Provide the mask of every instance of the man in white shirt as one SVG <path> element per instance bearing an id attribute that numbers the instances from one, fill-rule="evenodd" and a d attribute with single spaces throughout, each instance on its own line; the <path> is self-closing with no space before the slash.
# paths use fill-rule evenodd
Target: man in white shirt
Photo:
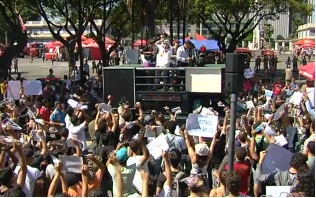
<path id="1" fill-rule="evenodd" d="M 172 48 L 171 48 L 168 40 L 165 40 L 161 45 L 159 48 L 159 51 L 157 55 L 156 62 L 157 63 L 156 67 L 164 69 L 170 67 L 172 51 Z M 168 70 L 159 70 L 157 71 L 156 72 L 156 76 L 168 76 Z M 167 84 L 168 83 L 168 79 L 166 78 L 160 79 L 158 78 L 156 79 L 155 80 L 155 84 L 160 84 L 161 79 L 163 83 L 163 84 Z"/>
<path id="2" fill-rule="evenodd" d="M 25 184 L 23 188 L 23 192 L 25 193 L 27 197 L 33 197 L 33 193 L 36 180 L 42 176 L 41 172 L 38 169 L 31 166 L 27 165 L 27 172 L 25 180 Z M 30 162 L 33 158 L 34 153 L 32 149 L 28 148 L 24 149 L 26 160 Z M 16 166 L 14 173 L 18 175 L 19 172 L 21 168 L 20 166 Z"/>
<path id="3" fill-rule="evenodd" d="M 67 127 L 69 131 L 69 134 L 68 139 L 74 139 L 80 141 L 83 146 L 82 150 L 83 152 L 83 153 L 87 151 L 87 146 L 85 132 L 85 128 L 88 126 L 89 122 L 89 117 L 85 114 L 87 113 L 82 112 L 84 117 L 85 117 L 85 121 L 81 123 L 80 124 L 80 120 L 76 115 L 72 115 L 70 119 L 72 124 L 71 124 Z"/>
<path id="4" fill-rule="evenodd" d="M 72 76 L 74 80 L 76 85 L 78 85 L 81 79 L 81 78 L 80 74 L 81 76 L 79 69 L 78 71 L 78 67 L 76 66 L 73 71 Z"/>
<path id="5" fill-rule="evenodd" d="M 176 58 L 177 56 L 178 66 L 183 67 L 184 67 L 188 66 L 190 62 L 192 59 L 189 54 L 190 46 L 191 48 L 192 44 L 191 41 L 187 40 L 183 45 L 184 46 L 182 46 L 177 49 Z"/>

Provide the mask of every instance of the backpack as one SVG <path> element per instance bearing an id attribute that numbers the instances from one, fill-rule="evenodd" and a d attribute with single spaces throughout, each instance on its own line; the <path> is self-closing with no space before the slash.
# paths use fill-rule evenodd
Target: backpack
<path id="1" fill-rule="evenodd" d="M 174 176 L 171 188 L 171 197 L 186 197 L 185 194 L 185 190 L 186 188 L 184 183 L 179 181 L 187 175 L 184 172 L 180 171 Z"/>

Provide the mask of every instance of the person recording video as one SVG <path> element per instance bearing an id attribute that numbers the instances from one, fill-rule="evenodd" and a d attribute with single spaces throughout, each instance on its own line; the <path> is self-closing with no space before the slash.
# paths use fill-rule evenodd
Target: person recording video
<path id="1" fill-rule="evenodd" d="M 182 46 L 177 49 L 176 58 L 177 56 L 178 66 L 181 67 L 186 67 L 190 66 L 193 59 L 192 56 L 191 49 L 193 45 L 192 45 L 191 41 L 187 40 Z"/>

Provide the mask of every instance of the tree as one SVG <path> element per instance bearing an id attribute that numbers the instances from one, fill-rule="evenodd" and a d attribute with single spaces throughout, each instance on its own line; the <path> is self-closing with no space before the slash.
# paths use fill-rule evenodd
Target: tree
<path id="1" fill-rule="evenodd" d="M 78 45 L 78 51 L 80 63 L 81 78 L 83 81 L 83 64 L 82 49 L 81 38 L 89 22 L 89 18 L 91 18 L 95 13 L 96 9 L 100 6 L 99 1 L 97 2 L 93 0 L 35 0 L 30 3 L 29 7 L 40 14 L 44 19 L 47 24 L 49 30 L 54 38 L 59 41 L 64 45 L 68 52 L 69 68 L 69 73 L 74 69 L 75 63 L 75 50 L 76 42 Z M 62 31 L 66 31 L 70 35 L 66 38 L 63 38 L 60 33 Z M 60 23 L 56 23 L 57 16 L 60 19 Z"/>
<path id="2" fill-rule="evenodd" d="M 264 24 L 263 30 L 264 32 L 264 38 L 267 38 L 270 44 L 271 35 L 272 36 L 274 32 L 274 27 L 270 24 Z"/>
<path id="3" fill-rule="evenodd" d="M 22 26 L 23 21 L 21 19 L 20 14 L 25 6 L 24 2 L 18 0 L 14 1 L 10 0 L 0 0 L 0 19 L 2 28 L 6 28 L 5 31 L 7 31 L 8 41 L 7 45 L 2 47 L 3 52 L 0 57 L 0 76 L 6 79 L 10 77 L 8 71 L 11 67 L 12 60 L 18 53 L 22 52 L 27 43 L 27 38 L 28 38 L 27 34 L 25 30 Z"/>
<path id="4" fill-rule="evenodd" d="M 124 27 L 128 24 L 127 23 L 130 19 L 128 12 L 126 3 L 121 0 L 103 1 L 103 5 L 99 7 L 96 15 L 89 17 L 89 21 L 96 33 L 89 36 L 94 38 L 100 49 L 104 66 L 109 66 L 109 56 L 112 51 L 116 48 L 121 38 L 125 35 L 125 31 Z M 115 44 L 111 47 L 109 51 L 107 51 L 106 46 L 106 42 L 105 38 L 106 34 L 111 28 L 114 29 L 116 38 L 115 39 Z M 99 28 L 93 19 L 102 19 L 102 24 Z M 104 12 L 104 7 L 106 8 Z"/>
<path id="5" fill-rule="evenodd" d="M 296 10 L 300 10 L 309 14 L 311 13 L 311 6 L 302 2 L 304 0 L 230 0 L 224 1 L 222 0 L 190 0 L 190 14 L 189 18 L 197 21 L 201 21 L 209 31 L 213 38 L 217 40 L 219 48 L 225 53 L 234 52 L 238 44 L 248 36 L 258 25 L 263 20 L 273 20 L 278 19 L 279 15 L 280 14 L 289 12 L 289 8 Z M 225 40 L 228 36 L 232 38 L 228 46 L 226 45 Z"/>
<path id="6" fill-rule="evenodd" d="M 279 40 L 285 40 L 283 36 L 280 34 L 278 35 L 277 35 L 276 39 Z"/>

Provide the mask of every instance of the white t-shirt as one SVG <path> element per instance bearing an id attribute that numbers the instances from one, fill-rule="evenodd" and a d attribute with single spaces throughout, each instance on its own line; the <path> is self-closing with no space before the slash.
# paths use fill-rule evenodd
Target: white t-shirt
<path id="1" fill-rule="evenodd" d="M 67 127 L 69 131 L 69 134 L 68 139 L 77 139 L 81 142 L 83 146 L 82 150 L 86 150 L 87 148 L 86 140 L 85 131 L 84 131 L 86 127 L 86 122 L 85 122 L 81 123 L 81 124 L 77 126 L 71 125 L 68 127 Z"/>
<path id="2" fill-rule="evenodd" d="M 172 190 L 170 186 L 164 185 L 163 188 L 158 195 L 155 196 L 157 197 L 172 197 Z"/>
<path id="3" fill-rule="evenodd" d="M 136 187 L 139 192 L 142 192 L 142 184 L 135 184 L 135 181 L 142 181 L 140 171 L 144 170 L 145 172 L 149 173 L 148 166 L 148 160 L 144 162 L 143 166 L 141 163 L 141 160 L 143 156 L 131 156 L 133 157 L 129 157 L 126 163 L 127 166 L 131 166 L 135 164 L 136 165 L 136 169 L 133 181 L 133 185 Z"/>
<path id="4" fill-rule="evenodd" d="M 38 178 L 42 176 L 39 170 L 38 169 L 27 165 L 27 172 L 24 186 L 23 187 L 23 191 L 26 195 L 28 197 L 32 197 L 33 195 L 33 194 L 35 183 L 36 182 Z M 18 175 L 21 168 L 20 166 L 16 166 L 14 173 Z"/>

